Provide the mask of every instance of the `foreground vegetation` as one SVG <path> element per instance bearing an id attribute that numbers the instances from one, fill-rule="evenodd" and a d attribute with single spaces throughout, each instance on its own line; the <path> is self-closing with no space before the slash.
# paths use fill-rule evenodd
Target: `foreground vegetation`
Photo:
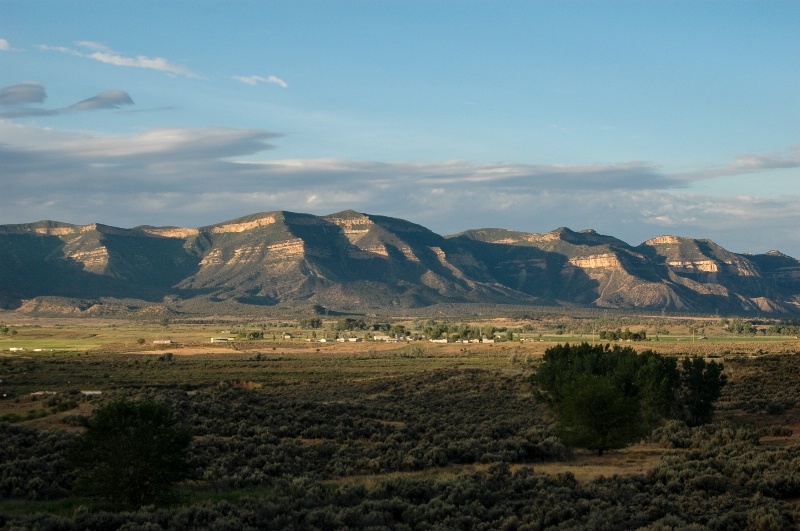
<path id="1" fill-rule="evenodd" d="M 648 440 L 626 449 L 606 451 L 602 458 L 571 448 L 557 435 L 554 420 L 531 380 L 541 362 L 537 344 L 517 343 L 443 348 L 364 344 L 332 347 L 256 342 L 248 349 L 182 355 L 182 349 L 136 352 L 136 338 L 142 331 L 125 330 L 127 353 L 105 346 L 83 351 L 5 353 L 0 359 L 4 398 L 0 408 L 0 529 L 333 529 L 356 528 L 435 529 L 793 529 L 800 523 L 800 447 L 798 443 L 800 380 L 800 357 L 797 353 L 738 355 L 737 347 L 721 346 L 726 378 L 712 423 L 692 428 L 677 420 L 660 423 Z M 97 407 L 121 397 L 152 400 L 169 408 L 193 436 L 188 448 L 190 479 L 180 484 L 180 500 L 121 511 L 74 492 L 76 472 L 67 459 L 86 419 Z M 585 472 L 594 463 L 612 467 L 601 475 Z M 87 389 L 103 391 L 99 397 L 80 393 Z"/>

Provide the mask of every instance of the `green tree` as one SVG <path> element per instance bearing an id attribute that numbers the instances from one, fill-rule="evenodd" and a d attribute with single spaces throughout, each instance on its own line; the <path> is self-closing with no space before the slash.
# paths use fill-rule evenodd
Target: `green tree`
<path id="1" fill-rule="evenodd" d="M 323 324 L 322 320 L 317 317 L 313 317 L 306 319 L 301 319 L 299 322 L 299 326 L 302 328 L 309 328 L 314 329 L 321 328 Z"/>
<path id="2" fill-rule="evenodd" d="M 707 363 L 702 357 L 685 358 L 680 365 L 680 379 L 681 383 L 677 403 L 679 407 L 678 416 L 690 426 L 698 426 L 709 422 L 713 419 L 714 404 L 721 394 L 722 389 L 727 381 L 726 375 L 722 374 L 723 365 L 712 361 Z"/>
<path id="3" fill-rule="evenodd" d="M 334 329 L 340 331 L 364 330 L 368 327 L 363 319 L 349 318 L 342 318 L 334 325 Z"/>
<path id="4" fill-rule="evenodd" d="M 539 388 L 540 396 L 548 401 L 557 418 L 557 424 L 563 437 L 572 444 L 601 452 L 610 448 L 618 448 L 646 434 L 664 418 L 678 418 L 691 425 L 698 425 L 711 421 L 714 404 L 726 382 L 722 365 L 695 357 L 685 359 L 679 366 L 675 358 L 661 356 L 649 350 L 639 354 L 630 347 L 583 344 L 574 346 L 558 345 L 547 350 L 534 380 Z"/>
<path id="5" fill-rule="evenodd" d="M 555 430 L 564 440 L 575 446 L 597 451 L 599 456 L 606 450 L 626 447 L 631 441 L 647 433 L 638 402 L 634 397 L 628 396 L 607 376 L 581 376 L 581 377 L 567 385 L 565 399 L 557 406 L 558 420 Z"/>
<path id="6" fill-rule="evenodd" d="M 105 404 L 96 410 L 93 416 L 84 420 L 85 431 L 71 448 L 70 459 L 77 472 L 76 492 L 91 497 L 103 499 L 115 508 L 136 508 L 146 504 L 164 505 L 175 501 L 177 495 L 175 484 L 188 476 L 189 470 L 186 451 L 191 439 L 191 433 L 177 424 L 170 409 L 150 399 L 137 401 L 121 398 Z"/>

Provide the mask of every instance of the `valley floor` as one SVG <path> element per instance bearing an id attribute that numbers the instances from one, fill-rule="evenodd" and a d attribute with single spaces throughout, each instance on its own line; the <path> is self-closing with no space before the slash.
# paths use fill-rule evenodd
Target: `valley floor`
<path id="1" fill-rule="evenodd" d="M 544 350 L 563 340 L 581 341 L 581 334 L 551 335 L 531 329 L 526 340 L 491 343 L 312 343 L 303 335 L 333 333 L 333 329 L 301 330 L 293 323 L 180 322 L 142 323 L 127 321 L 49 319 L 0 315 L 12 333 L 0 338 L 0 436 L 5 442 L 0 453 L 0 528 L 128 529 L 340 529 L 351 528 L 434 529 L 591 529 L 604 528 L 789 529 L 800 524 L 800 357 L 797 339 L 724 337 L 706 329 L 708 340 L 674 339 L 687 325 L 679 322 L 664 340 L 635 343 L 631 346 L 674 355 L 698 354 L 723 362 L 729 379 L 711 425 L 691 429 L 668 422 L 646 441 L 599 456 L 565 446 L 554 434 L 548 409 L 537 401 L 530 379 Z M 184 500 L 165 509 L 145 508 L 131 512 L 108 511 L 70 493 L 72 475 L 64 457 L 70 440 L 79 432 L 76 416 L 90 414 L 97 405 L 117 396 L 150 397 L 170 406 L 191 428 L 195 437 L 190 450 L 195 469 L 193 480 L 182 485 Z M 211 345 L 210 337 L 231 336 L 242 330 L 264 330 L 265 339 Z M 495 326 L 523 326 L 509 320 Z"/>

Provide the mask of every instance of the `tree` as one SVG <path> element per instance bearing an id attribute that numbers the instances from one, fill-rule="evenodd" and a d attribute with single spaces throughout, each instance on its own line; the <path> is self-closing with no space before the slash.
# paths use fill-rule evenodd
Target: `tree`
<path id="1" fill-rule="evenodd" d="M 76 491 L 80 494 L 103 499 L 116 508 L 135 508 L 149 504 L 163 505 L 173 502 L 176 498 L 175 483 L 188 477 L 189 469 L 186 452 L 191 436 L 190 432 L 177 424 L 170 409 L 150 399 L 136 401 L 120 398 L 106 404 L 97 409 L 93 416 L 83 421 L 85 431 L 71 448 L 70 460 L 77 470 Z"/>
<path id="2" fill-rule="evenodd" d="M 601 457 L 605 450 L 622 448 L 645 433 L 645 424 L 642 418 L 638 403 L 634 397 L 626 396 L 608 376 L 583 376 L 567 385 L 565 398 L 558 406 L 558 422 L 556 428 L 557 433 L 570 444 L 591 450 L 596 450 Z"/>
<path id="3" fill-rule="evenodd" d="M 299 322 L 299 326 L 302 328 L 309 328 L 314 329 L 321 328 L 323 324 L 322 320 L 318 317 L 313 317 L 306 319 L 301 319 Z"/>
<path id="4" fill-rule="evenodd" d="M 694 357 L 684 359 L 681 364 L 680 371 L 681 384 L 677 403 L 680 407 L 679 416 L 690 426 L 697 426 L 710 422 L 713 416 L 714 404 L 721 394 L 722 389 L 727 381 L 727 376 L 722 373 L 724 366 L 713 361 L 708 363 L 702 358 Z"/>
<path id="5" fill-rule="evenodd" d="M 364 330 L 368 327 L 363 319 L 349 318 L 342 318 L 334 325 L 334 329 L 340 331 Z"/>
<path id="6" fill-rule="evenodd" d="M 563 438 L 574 445 L 602 452 L 606 449 L 622 447 L 646 434 L 664 418 L 675 418 L 683 420 L 690 425 L 698 425 L 711 421 L 714 404 L 726 382 L 722 365 L 695 357 L 685 359 L 679 366 L 676 358 L 661 356 L 649 350 L 639 354 L 630 347 L 582 344 L 575 346 L 558 345 L 547 350 L 534 380 L 539 387 L 541 396 L 547 400 L 556 416 L 559 430 Z"/>

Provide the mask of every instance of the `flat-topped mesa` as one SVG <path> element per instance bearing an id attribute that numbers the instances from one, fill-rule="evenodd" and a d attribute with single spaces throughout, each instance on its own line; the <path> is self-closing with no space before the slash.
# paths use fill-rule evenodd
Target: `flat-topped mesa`
<path id="1" fill-rule="evenodd" d="M 758 273 L 751 262 L 746 259 L 741 255 L 737 255 L 726 250 L 710 240 L 671 236 L 666 235 L 650 239 L 642 245 L 648 246 L 654 249 L 656 253 L 665 259 L 665 263 L 676 272 L 687 273 L 706 273 L 710 274 L 723 273 L 737 275 L 743 277 L 757 277 Z"/>
<path id="2" fill-rule="evenodd" d="M 67 227 L 39 227 L 32 230 L 37 234 L 52 236 L 63 236 L 73 234 L 77 234 L 84 231 L 85 227 L 73 226 Z"/>
<path id="3" fill-rule="evenodd" d="M 563 240 L 566 233 L 571 233 L 572 231 L 565 227 L 559 227 L 558 229 L 545 233 L 532 233 L 508 231 L 508 235 L 506 238 L 494 240 L 494 243 L 515 243 L 519 242 L 540 243 L 558 241 Z"/>
<path id="4" fill-rule="evenodd" d="M 553 232 L 543 233 L 527 233 L 522 237 L 522 241 L 525 241 L 533 243 L 542 242 L 550 242 L 560 240 L 562 239 L 562 233 L 554 231 Z"/>
<path id="5" fill-rule="evenodd" d="M 46 221 L 29 224 L 11 225 L 0 225 L 0 234 L 35 234 L 45 236 L 54 236 L 58 237 L 83 234 L 96 232 L 107 235 L 116 235 L 132 237 L 145 237 L 152 236 L 156 237 L 185 238 L 199 234 L 199 229 L 175 227 L 163 227 L 143 226 L 132 228 L 123 228 L 97 223 L 92 223 L 85 225 L 75 225 L 66 223 Z"/>
<path id="6" fill-rule="evenodd" d="M 210 227 L 206 230 L 212 234 L 229 233 L 240 233 L 276 223 L 276 217 L 273 215 L 266 215 L 256 219 L 245 221 L 227 223 Z"/>
<path id="7" fill-rule="evenodd" d="M 535 233 L 519 232 L 500 229 L 487 229 L 469 232 L 482 235 L 484 240 L 500 244 L 514 244 L 523 242 L 533 244 L 551 244 L 561 242 L 579 246 L 594 246 L 604 244 L 626 246 L 624 242 L 612 237 L 599 234 L 594 229 L 586 229 L 576 232 L 566 227 L 559 228 L 546 233 Z"/>
<path id="8" fill-rule="evenodd" d="M 85 233 L 96 232 L 107 235 L 135 236 L 143 236 L 142 232 L 135 229 L 122 228 L 96 223 L 92 223 L 87 225 L 77 226 L 75 231 L 72 233 Z"/>
<path id="9" fill-rule="evenodd" d="M 322 304 L 334 309 L 413 307 L 445 303 L 551 304 L 617 308 L 664 308 L 683 311 L 707 312 L 717 310 L 780 313 L 800 312 L 800 261 L 776 251 L 751 256 L 730 252 L 710 240 L 662 235 L 634 247 L 614 237 L 588 230 L 574 231 L 564 227 L 545 233 L 530 233 L 498 228 L 472 229 L 446 238 L 418 224 L 400 219 L 348 210 L 323 216 L 285 211 L 261 212 L 197 228 L 142 226 L 123 229 L 95 223 L 84 225 L 46 221 L 0 227 L 0 306 L 12 309 L 31 299 L 58 296 L 81 300 L 87 297 L 149 301 L 170 300 L 178 312 L 185 297 L 199 297 L 198 307 L 223 300 L 242 305 L 248 312 L 262 305 Z"/>
<path id="10" fill-rule="evenodd" d="M 145 227 L 137 229 L 146 234 L 159 237 L 184 239 L 196 236 L 200 233 L 200 230 L 195 228 L 167 227 Z"/>
<path id="11" fill-rule="evenodd" d="M 0 225 L 0 234 L 29 234 L 31 233 L 45 235 L 52 235 L 56 236 L 72 234 L 78 232 L 80 228 L 79 226 L 67 223 L 48 220 L 45 220 L 32 223 Z"/>
<path id="12" fill-rule="evenodd" d="M 554 241 L 560 239 L 560 235 L 554 232 L 544 233 L 530 233 L 497 228 L 484 228 L 482 229 L 472 229 L 455 235 L 455 237 L 465 237 L 488 243 L 498 244 L 513 245 L 522 242 L 534 243 Z"/>
<path id="13" fill-rule="evenodd" d="M 95 223 L 84 225 L 78 225 L 49 221 L 43 221 L 29 224 L 5 225 L 0 228 L 0 233 L 11 234 L 18 234 L 31 233 L 50 236 L 63 236 L 84 233 L 94 231 L 109 233 L 116 231 L 124 232 L 127 229 L 116 229 L 112 227 Z"/>

